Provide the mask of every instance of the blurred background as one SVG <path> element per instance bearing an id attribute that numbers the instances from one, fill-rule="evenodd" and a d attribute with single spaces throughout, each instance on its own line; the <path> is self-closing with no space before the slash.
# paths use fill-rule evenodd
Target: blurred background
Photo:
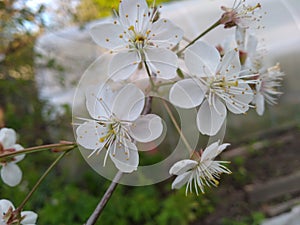
<path id="1" fill-rule="evenodd" d="M 269 217 L 275 217 L 288 211 L 300 202 L 299 176 L 300 162 L 299 156 L 300 124 L 300 31 L 300 2 L 296 0 L 262 0 L 263 11 L 267 12 L 263 22 L 266 28 L 258 31 L 258 36 L 266 50 L 270 65 L 280 62 L 285 75 L 279 104 L 267 108 L 264 116 L 260 117 L 252 110 L 245 116 L 229 115 L 225 142 L 232 143 L 231 150 L 222 158 L 232 161 L 230 168 L 234 173 L 230 176 L 223 176 L 219 188 L 208 189 L 205 195 L 198 196 L 191 194 L 186 197 L 183 190 L 177 191 L 170 191 L 172 179 L 155 185 L 143 187 L 130 187 L 119 185 L 97 224 L 107 224 L 130 225 L 136 224 L 155 225 L 186 225 L 190 224 L 213 225 L 259 225 Z M 19 135 L 19 143 L 26 147 L 57 142 L 61 140 L 74 140 L 71 124 L 71 111 L 74 92 L 79 79 L 92 62 L 105 51 L 94 43 L 89 35 L 89 27 L 111 15 L 113 6 L 117 6 L 120 1 L 90 0 L 27 0 L 0 0 L 0 127 L 9 127 L 15 129 Z M 27 205 L 26 209 L 36 211 L 39 215 L 38 225 L 78 225 L 84 223 L 105 191 L 110 182 L 101 177 L 88 166 L 78 151 L 72 151 L 47 178 Z M 170 18 L 184 30 L 187 38 L 192 39 L 219 18 L 222 12 L 220 5 L 232 6 L 233 1 L 209 0 L 184 0 L 180 1 L 156 1 L 157 4 L 163 4 L 161 11 L 162 16 Z M 19 186 L 12 188 L 0 183 L 0 198 L 11 199 L 16 206 L 20 203 L 37 180 L 57 156 L 50 151 L 29 155 L 19 164 L 23 171 L 23 181 Z M 232 34 L 233 30 L 224 31 L 221 27 L 207 35 L 204 39 L 213 44 L 221 43 L 225 36 Z M 155 156 L 141 155 L 141 162 L 148 165 L 165 157 L 159 152 Z M 300 225 L 292 222 L 292 215 L 289 222 L 271 223 L 275 225 Z M 276 193 L 270 196 L 266 193 Z"/>

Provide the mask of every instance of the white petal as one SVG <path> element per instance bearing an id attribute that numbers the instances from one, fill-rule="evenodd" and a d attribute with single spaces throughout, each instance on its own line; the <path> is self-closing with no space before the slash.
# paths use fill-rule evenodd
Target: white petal
<path id="1" fill-rule="evenodd" d="M 104 144 L 105 143 L 100 141 L 100 138 L 106 135 L 108 130 L 104 127 L 93 121 L 88 121 L 79 126 L 76 130 L 76 139 L 78 143 L 79 144 L 85 148 L 94 150 L 95 149 L 99 149 L 103 148 Z"/>
<path id="2" fill-rule="evenodd" d="M 119 13 L 121 21 L 127 30 L 127 27 L 132 26 L 139 28 L 135 31 L 140 32 L 143 24 L 143 20 L 147 19 L 148 17 L 148 6 L 145 0 L 122 0 L 120 4 L 119 5 Z M 146 15 L 144 18 L 144 14 Z"/>
<path id="3" fill-rule="evenodd" d="M 218 147 L 219 154 L 218 152 L 219 155 L 222 151 L 223 151 L 229 146 L 231 145 L 228 143 L 224 143 Z"/>
<path id="4" fill-rule="evenodd" d="M 139 157 L 137 148 L 134 143 L 131 142 L 125 139 L 121 143 L 117 143 L 117 141 L 116 141 L 111 145 L 110 146 L 108 150 L 110 155 L 111 160 L 112 160 L 117 168 L 122 172 L 126 173 L 130 173 L 136 170 L 138 166 L 139 162 Z"/>
<path id="5" fill-rule="evenodd" d="M 154 45 L 159 47 L 160 48 L 173 48 L 182 38 L 183 34 L 183 30 L 175 25 L 170 21 L 164 18 L 160 19 L 152 25 L 150 36 L 150 41 L 154 43 Z"/>
<path id="6" fill-rule="evenodd" d="M 128 79 L 136 70 L 138 67 L 139 62 L 140 64 L 141 59 L 139 55 L 136 51 L 128 51 L 124 52 L 121 52 L 115 55 L 110 62 L 108 74 L 110 78 L 114 81 L 119 81 Z"/>
<path id="7" fill-rule="evenodd" d="M 21 182 L 22 176 L 22 172 L 20 168 L 14 163 L 7 163 L 6 165 L 2 166 L 1 173 L 1 175 L 3 182 L 12 187 L 17 185 Z"/>
<path id="8" fill-rule="evenodd" d="M 111 106 L 112 102 L 115 97 L 115 94 L 108 85 L 104 84 L 99 85 L 95 86 L 91 86 L 87 89 L 86 96 L 86 105 L 89 113 L 91 117 L 97 120 L 110 117 L 112 113 L 111 110 Z"/>
<path id="9" fill-rule="evenodd" d="M 200 105 L 203 100 L 205 92 L 198 81 L 194 79 L 185 79 L 179 81 L 172 86 L 170 90 L 169 97 L 171 103 L 179 107 L 184 108 L 192 108 L 197 106 Z"/>
<path id="10" fill-rule="evenodd" d="M 14 211 L 15 207 L 14 206 L 9 200 L 5 199 L 1 199 L 0 202 L 0 214 L 1 216 L 9 210 L 9 208 L 12 208 Z M 1 223 L 1 219 L 0 221 Z"/>
<path id="11" fill-rule="evenodd" d="M 25 217 L 21 222 L 22 225 L 36 224 L 36 223 L 38 216 L 37 214 L 31 211 L 25 211 L 21 212 L 21 217 L 25 216 Z"/>
<path id="12" fill-rule="evenodd" d="M 194 168 L 198 165 L 198 162 L 194 160 L 187 159 L 176 162 L 170 169 L 169 172 L 170 174 L 179 175 L 180 175 Z"/>
<path id="13" fill-rule="evenodd" d="M 202 155 L 201 156 L 201 162 L 208 160 L 212 160 L 224 150 L 225 150 L 228 145 L 229 147 L 229 144 L 223 144 L 219 146 L 219 141 L 218 141 L 216 142 L 215 142 L 210 145 L 204 150 Z"/>
<path id="14" fill-rule="evenodd" d="M 264 96 L 262 94 L 258 93 L 257 93 L 255 97 L 256 111 L 258 114 L 258 115 L 262 116 L 264 112 L 264 104 L 265 106 L 264 100 Z"/>
<path id="15" fill-rule="evenodd" d="M 214 105 L 209 105 L 208 101 L 206 99 L 201 105 L 197 115 L 197 126 L 199 130 L 202 134 L 213 135 L 214 135 L 218 132 L 222 125 L 226 117 L 227 112 L 226 109 L 225 105 L 217 98 L 215 100 L 215 107 L 212 106 Z"/>
<path id="16" fill-rule="evenodd" d="M 16 133 L 13 129 L 7 128 L 2 128 L 0 131 L 0 141 L 4 148 L 5 149 L 12 148 L 12 147 L 16 142 Z"/>
<path id="17" fill-rule="evenodd" d="M 186 172 L 176 177 L 177 178 L 173 181 L 172 185 L 172 189 L 180 189 L 181 187 L 187 183 L 190 178 L 192 171 L 187 171 L 189 172 Z"/>
<path id="18" fill-rule="evenodd" d="M 201 162 L 208 160 L 212 160 L 218 155 L 218 151 L 219 141 L 215 142 L 210 145 L 204 150 L 202 155 L 201 156 Z"/>
<path id="19" fill-rule="evenodd" d="M 185 53 L 185 62 L 187 67 L 191 73 L 193 75 L 202 76 L 200 77 L 214 76 L 221 57 L 217 49 L 216 48 L 201 41 L 197 41 L 197 42 L 188 48 Z"/>
<path id="20" fill-rule="evenodd" d="M 98 24 L 90 28 L 90 33 L 94 41 L 99 45 L 104 48 L 110 49 L 114 49 L 119 48 L 126 45 L 125 41 L 123 39 L 118 36 L 123 35 L 123 27 L 118 24 Z"/>
<path id="21" fill-rule="evenodd" d="M 141 116 L 138 118 L 130 128 L 130 134 L 132 138 L 139 142 L 144 142 L 142 143 L 150 142 L 156 139 L 161 136 L 163 129 L 163 125 L 160 117 L 156 115 L 152 114 L 146 114 L 148 115 Z"/>
<path id="22" fill-rule="evenodd" d="M 253 57 L 255 55 L 257 46 L 258 45 L 258 41 L 256 37 L 257 36 L 251 35 L 249 35 L 248 38 L 247 43 L 247 47 L 246 47 L 248 55 L 250 56 L 248 57 Z"/>
<path id="23" fill-rule="evenodd" d="M 15 161 L 14 159 L 14 163 L 16 163 L 24 159 L 25 155 L 26 154 L 20 154 L 22 155 L 18 155 L 14 157 Z M 16 144 L 12 147 L 17 151 L 25 149 L 21 146 L 22 145 L 17 144 Z"/>
<path id="24" fill-rule="evenodd" d="M 236 94 L 235 97 L 234 97 L 228 101 L 226 101 L 226 105 L 228 109 L 229 110 L 233 113 L 238 114 L 244 113 L 249 110 L 249 104 L 253 99 L 253 93 L 251 90 L 251 89 L 248 84 L 244 83 L 241 83 L 236 87 L 240 90 L 244 90 L 245 93 L 243 94 Z M 234 87 L 232 87 L 232 90 L 234 90 Z"/>
<path id="25" fill-rule="evenodd" d="M 143 92 L 133 84 L 128 84 L 120 90 L 113 101 L 112 107 L 112 111 L 117 117 L 117 118 L 121 120 L 132 121 L 136 120 L 140 115 L 144 107 L 145 101 L 145 97 Z"/>
<path id="26" fill-rule="evenodd" d="M 223 75 L 221 76 L 226 76 L 227 80 L 228 79 L 234 76 L 238 77 L 239 73 L 241 69 L 239 55 L 238 51 L 234 50 L 231 50 L 223 56 L 221 63 L 219 65 L 217 70 L 219 74 Z"/>
<path id="27" fill-rule="evenodd" d="M 240 28 L 242 27 L 237 26 L 235 32 L 235 36 L 237 44 L 239 48 L 239 50 L 246 51 L 245 45 L 246 29 L 244 28 Z"/>
<path id="28" fill-rule="evenodd" d="M 146 61 L 150 68 L 152 72 L 156 74 L 158 78 L 169 79 L 171 79 L 177 76 L 176 71 L 178 67 L 178 61 L 177 63 L 178 58 L 176 54 L 173 52 L 167 49 L 159 48 L 147 48 L 149 49 L 145 49 L 145 53 Z"/>

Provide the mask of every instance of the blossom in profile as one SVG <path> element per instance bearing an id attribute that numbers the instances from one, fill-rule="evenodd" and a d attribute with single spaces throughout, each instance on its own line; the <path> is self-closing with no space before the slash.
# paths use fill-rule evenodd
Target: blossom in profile
<path id="1" fill-rule="evenodd" d="M 22 160 L 25 156 L 25 154 L 21 154 L 16 156 L 4 159 L 0 159 L 0 166 L 2 166 L 1 171 L 1 177 L 4 183 L 5 183 L 10 186 L 14 186 L 18 185 L 21 181 L 22 177 L 22 172 L 18 165 L 15 163 L 17 163 Z M 0 155 L 2 154 L 11 153 L 17 151 L 24 149 L 21 145 L 17 144 L 16 143 L 16 133 L 13 129 L 7 128 L 2 128 L 0 131 Z"/>
<path id="2" fill-rule="evenodd" d="M 182 108 L 191 108 L 200 106 L 197 116 L 197 125 L 198 129 L 202 134 L 215 135 L 220 129 L 227 115 L 227 109 L 233 113 L 238 114 L 244 113 L 248 110 L 253 99 L 253 92 L 248 84 L 251 83 L 254 75 L 252 74 L 240 76 L 241 68 L 238 51 L 235 49 L 228 52 L 222 57 L 216 48 L 201 41 L 198 41 L 188 48 L 185 53 L 185 63 L 189 71 L 190 78 L 184 79 L 179 81 L 173 85 L 170 91 L 169 98 L 172 104 Z"/>
<path id="3" fill-rule="evenodd" d="M 256 81 L 254 84 L 253 88 L 255 92 L 253 103 L 255 104 L 257 113 L 260 115 L 263 115 L 265 107 L 265 103 L 268 103 L 269 105 L 273 105 L 277 103 L 278 96 L 279 96 L 283 93 L 279 91 L 282 82 L 282 78 L 285 74 L 281 71 L 279 63 L 273 66 L 269 67 L 264 57 L 263 50 L 257 50 L 258 42 L 256 37 L 252 34 L 248 34 L 248 32 L 244 31 L 241 32 L 237 30 L 236 35 L 237 46 L 239 50 L 240 55 L 240 59 L 245 74 L 246 73 L 254 73 L 258 75 L 255 77 Z"/>
<path id="4" fill-rule="evenodd" d="M 91 28 L 90 32 L 92 37 L 97 44 L 104 48 L 109 49 L 111 53 L 116 53 L 111 60 L 109 67 L 109 76 L 116 81 L 124 80 L 130 77 L 136 70 L 140 63 L 146 63 L 153 74 L 160 78 L 168 79 L 176 77 L 177 61 L 177 55 L 171 51 L 179 42 L 183 35 L 183 31 L 167 19 L 161 18 L 156 19 L 157 10 L 153 8 L 149 9 L 145 0 L 124 0 L 120 1 L 119 12 L 116 16 L 116 20 L 112 23 L 106 23 L 98 24 Z"/>
<path id="5" fill-rule="evenodd" d="M 220 20 L 220 24 L 224 24 L 225 28 L 230 28 L 235 26 L 239 29 L 258 28 L 261 26 L 256 24 L 260 22 L 262 17 L 257 11 L 261 9 L 261 4 L 259 3 L 255 4 L 257 5 L 252 6 L 245 4 L 245 0 L 235 0 L 233 5 L 232 7 L 228 7 L 222 6 L 221 8 L 224 12 Z"/>
<path id="6" fill-rule="evenodd" d="M 154 114 L 141 115 L 145 102 L 145 98 L 144 93 L 133 84 L 128 84 L 118 91 L 112 91 L 108 84 L 91 87 L 86 95 L 86 105 L 89 113 L 92 119 L 85 119 L 84 123 L 78 126 L 76 130 L 77 142 L 86 149 L 92 150 L 91 156 L 95 153 L 99 153 L 103 149 L 107 149 L 104 160 L 104 166 L 108 155 L 119 170 L 126 173 L 130 173 L 137 169 L 139 161 L 138 149 L 135 144 L 136 141 L 145 143 L 150 142 L 156 139 L 162 134 L 163 126 L 160 117 Z"/>
<path id="7" fill-rule="evenodd" d="M 11 225 L 15 224 L 28 225 L 35 225 L 37 220 L 38 216 L 37 214 L 31 211 L 22 211 L 19 217 L 19 213 L 16 211 L 14 206 L 9 200 L 5 199 L 1 199 L 0 202 L 0 225 Z"/>
<path id="8" fill-rule="evenodd" d="M 283 93 L 278 90 L 281 85 L 283 75 L 285 74 L 280 70 L 280 66 L 281 65 L 277 64 L 274 66 L 269 68 L 264 72 L 260 74 L 259 75 L 258 79 L 258 83 L 256 86 L 256 94 L 254 100 L 254 102 L 256 106 L 256 110 L 259 115 L 263 115 L 265 107 L 265 103 L 267 103 L 271 105 L 273 105 L 277 103 L 277 98 Z"/>
<path id="9" fill-rule="evenodd" d="M 204 186 L 216 186 L 219 184 L 220 174 L 224 173 L 229 174 L 232 172 L 222 164 L 230 162 L 224 161 L 217 161 L 213 159 L 223 151 L 224 151 L 229 144 L 223 144 L 219 145 L 219 141 L 217 141 L 207 147 L 202 153 L 197 155 L 197 160 L 189 159 L 182 160 L 177 162 L 170 168 L 169 173 L 173 175 L 177 175 L 176 179 L 172 182 L 172 189 L 179 189 L 186 184 L 186 195 L 188 191 L 192 192 L 193 188 L 195 189 L 197 195 L 199 194 L 198 187 L 203 194 L 204 192 Z"/>

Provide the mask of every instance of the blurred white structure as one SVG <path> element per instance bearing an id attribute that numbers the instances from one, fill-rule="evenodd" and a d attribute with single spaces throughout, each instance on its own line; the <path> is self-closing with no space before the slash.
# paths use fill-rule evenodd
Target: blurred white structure
<path id="1" fill-rule="evenodd" d="M 299 225 L 300 223 L 300 205 L 295 207 L 294 207 L 291 212 L 284 213 L 280 215 L 270 219 L 265 220 L 261 225 Z"/>

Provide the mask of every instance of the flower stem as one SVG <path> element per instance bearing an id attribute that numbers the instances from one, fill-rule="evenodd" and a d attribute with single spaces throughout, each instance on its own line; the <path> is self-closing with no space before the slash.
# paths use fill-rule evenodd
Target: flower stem
<path id="1" fill-rule="evenodd" d="M 68 151 L 71 148 L 73 149 L 74 148 L 78 145 L 77 144 L 72 142 L 62 142 L 60 143 L 45 145 L 38 146 L 27 148 L 17 151 L 6 153 L 0 155 L 0 159 L 4 158 L 11 157 L 22 154 L 34 153 L 37 152 L 52 149 L 57 149 L 61 148 L 63 152 L 64 151 Z M 70 148 L 68 148 L 69 146 Z"/>
<path id="2" fill-rule="evenodd" d="M 119 171 L 118 171 L 114 178 L 112 182 L 106 191 L 101 200 L 98 204 L 94 211 L 91 215 L 87 221 L 84 225 L 94 225 L 97 221 L 99 217 L 107 203 L 114 191 L 115 190 L 119 180 L 121 179 L 123 173 Z"/>
<path id="3" fill-rule="evenodd" d="M 153 80 L 152 81 L 152 77 L 148 66 L 145 60 L 144 62 L 144 66 L 145 64 L 146 71 L 148 75 L 151 86 L 153 91 L 157 90 L 156 89 L 156 86 Z"/>
<path id="4" fill-rule="evenodd" d="M 70 151 L 74 148 L 73 146 L 73 148 L 68 150 L 64 152 L 60 155 L 57 158 L 48 168 L 44 173 L 39 179 L 32 189 L 27 195 L 23 201 L 19 206 L 17 209 L 20 213 L 21 212 L 25 205 L 42 182 L 50 172 L 64 156 Z"/>
<path id="5" fill-rule="evenodd" d="M 202 33 L 193 40 L 187 45 L 177 53 L 177 55 L 181 55 L 182 52 L 187 48 L 193 44 L 199 39 L 215 28 L 221 24 L 220 20 L 219 20 L 216 22 L 208 28 Z"/>
<path id="6" fill-rule="evenodd" d="M 100 216 L 106 205 L 113 193 L 117 186 L 119 181 L 121 178 L 123 174 L 121 171 L 118 171 L 115 176 L 112 182 L 102 197 L 100 201 L 96 207 L 94 211 L 90 216 L 87 221 L 84 225 L 94 225 Z M 152 101 L 152 97 L 151 96 L 147 96 L 146 99 L 144 108 L 141 114 L 144 115 L 145 115 L 151 112 Z M 148 69 L 147 73 L 150 75 L 150 72 L 148 73 L 149 69 Z M 147 68 L 148 68 L 146 64 L 145 62 L 146 69 Z M 149 79 L 152 80 L 150 76 Z"/>
<path id="7" fill-rule="evenodd" d="M 191 147 L 181 130 L 173 114 L 165 100 L 162 100 L 164 106 L 167 111 L 167 112 L 169 115 L 176 129 L 183 141 L 185 145 L 189 151 L 191 153 L 195 152 L 194 151 Z"/>

